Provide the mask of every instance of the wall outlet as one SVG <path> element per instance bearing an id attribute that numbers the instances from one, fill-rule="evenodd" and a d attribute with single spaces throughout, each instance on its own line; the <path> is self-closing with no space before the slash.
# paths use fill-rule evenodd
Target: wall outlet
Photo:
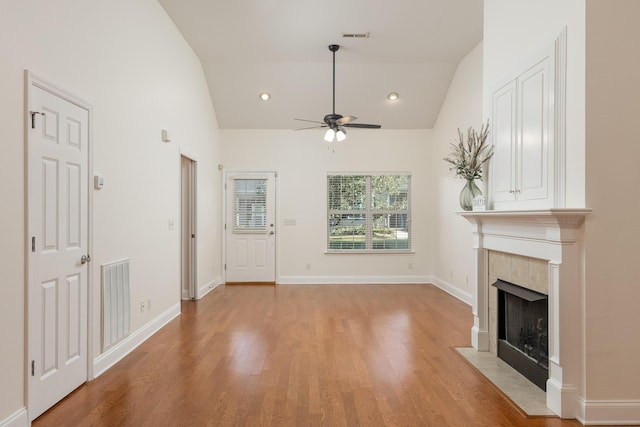
<path id="1" fill-rule="evenodd" d="M 413 269 L 413 264 L 412 262 L 408 262 L 408 269 L 411 270 Z"/>
<path id="2" fill-rule="evenodd" d="M 145 300 L 141 300 L 140 303 L 140 312 L 141 314 L 144 313 L 145 307 Z"/>
<path id="3" fill-rule="evenodd" d="M 305 269 L 308 270 L 312 269 L 311 268 L 311 264 L 310 263 L 306 263 L 305 265 Z"/>
<path id="4" fill-rule="evenodd" d="M 151 297 L 147 298 L 147 311 L 151 311 L 151 298 L 149 298 Z"/>

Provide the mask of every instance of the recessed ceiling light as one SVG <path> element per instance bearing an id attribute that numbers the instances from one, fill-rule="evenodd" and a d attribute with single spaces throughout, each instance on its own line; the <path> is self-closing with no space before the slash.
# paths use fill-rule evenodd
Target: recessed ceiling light
<path id="1" fill-rule="evenodd" d="M 394 92 L 390 93 L 389 93 L 388 97 L 387 97 L 389 101 L 394 101 L 398 99 L 399 97 L 398 93 Z"/>
<path id="2" fill-rule="evenodd" d="M 268 101 L 271 97 L 271 95 L 269 93 L 265 92 L 262 93 L 261 92 L 259 96 L 262 101 Z"/>

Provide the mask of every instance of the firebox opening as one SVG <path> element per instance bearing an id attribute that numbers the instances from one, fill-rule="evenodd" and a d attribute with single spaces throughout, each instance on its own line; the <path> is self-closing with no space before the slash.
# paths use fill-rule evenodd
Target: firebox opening
<path id="1" fill-rule="evenodd" d="M 498 288 L 498 329 L 497 333 L 498 343 L 498 356 L 522 374 L 540 388 L 546 391 L 546 383 L 548 376 L 548 296 L 499 279 L 492 285 Z"/>

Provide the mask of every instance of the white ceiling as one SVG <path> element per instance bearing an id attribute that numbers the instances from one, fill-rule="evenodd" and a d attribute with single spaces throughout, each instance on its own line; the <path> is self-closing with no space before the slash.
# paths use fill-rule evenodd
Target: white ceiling
<path id="1" fill-rule="evenodd" d="M 296 129 L 308 125 L 293 118 L 300 118 L 321 121 L 324 116 L 332 112 L 332 55 L 328 48 L 329 43 L 342 46 L 336 54 L 336 114 L 358 116 L 358 123 L 376 123 L 387 129 L 432 128 L 459 61 L 482 40 L 483 4 L 482 0 L 233 0 L 158 0 L 201 60 L 211 93 L 220 128 L 255 129 Z M 343 38 L 342 33 L 371 33 L 368 39 Z M 386 98 L 389 92 L 398 92 L 401 99 L 390 103 Z M 258 94 L 265 91 L 273 95 L 269 102 L 260 101 Z"/>

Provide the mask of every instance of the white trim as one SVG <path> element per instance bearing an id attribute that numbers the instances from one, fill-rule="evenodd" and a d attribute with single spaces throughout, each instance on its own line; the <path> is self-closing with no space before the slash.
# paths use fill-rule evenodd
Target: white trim
<path id="1" fill-rule="evenodd" d="M 93 362 L 93 370 L 96 378 L 102 374 L 131 352 L 172 320 L 180 315 L 180 303 L 172 306 L 141 328 L 136 331 L 108 350 L 97 357 Z"/>
<path id="2" fill-rule="evenodd" d="M 555 41 L 554 82 L 553 118 L 554 122 L 553 128 L 554 152 L 554 174 L 555 178 L 554 189 L 554 206 L 557 208 L 566 208 L 566 100 L 567 52 L 567 28 L 565 27 L 562 32 Z"/>
<path id="3" fill-rule="evenodd" d="M 431 282 L 436 286 L 459 300 L 472 307 L 473 299 L 473 295 L 463 290 L 458 287 L 438 278 L 433 278 Z"/>
<path id="4" fill-rule="evenodd" d="M 28 417 L 27 409 L 23 407 L 5 419 L 0 421 L 0 427 L 27 427 L 30 425 Z"/>
<path id="5" fill-rule="evenodd" d="M 331 285 L 338 284 L 346 284 L 344 285 L 356 284 L 431 284 L 431 276 L 385 276 L 377 275 L 375 276 L 281 276 L 276 284 L 289 285 L 308 285 L 327 284 Z"/>
<path id="6" fill-rule="evenodd" d="M 185 148 L 180 147 L 179 149 L 179 153 L 181 157 L 185 157 L 192 161 L 197 162 L 198 160 L 196 155 L 189 151 L 184 149 Z"/>
<path id="7" fill-rule="evenodd" d="M 214 289 L 224 283 L 225 282 L 221 279 L 223 278 L 219 276 L 214 279 L 208 282 L 202 286 L 198 288 L 197 292 L 196 299 L 201 299 Z"/>
<path id="8" fill-rule="evenodd" d="M 579 399 L 577 420 L 586 425 L 640 425 L 640 400 L 623 400 L 619 401 L 609 400 L 589 400 Z"/>

